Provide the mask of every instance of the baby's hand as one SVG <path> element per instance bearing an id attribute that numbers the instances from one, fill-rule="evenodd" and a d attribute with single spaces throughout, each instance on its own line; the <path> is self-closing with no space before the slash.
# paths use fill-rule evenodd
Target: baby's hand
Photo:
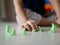
<path id="1" fill-rule="evenodd" d="M 37 24 L 32 20 L 28 20 L 27 22 L 22 25 L 22 27 L 26 28 L 28 31 L 31 31 L 33 28 L 36 32 L 37 30 Z"/>

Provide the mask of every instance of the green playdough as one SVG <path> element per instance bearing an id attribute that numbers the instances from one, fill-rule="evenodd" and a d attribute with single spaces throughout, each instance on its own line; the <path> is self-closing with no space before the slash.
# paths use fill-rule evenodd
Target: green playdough
<path id="1" fill-rule="evenodd" d="M 52 26 L 49 32 L 54 33 L 56 32 L 56 28 L 60 26 L 59 25 L 52 23 Z"/>
<path id="2" fill-rule="evenodd" d="M 5 30 L 6 35 L 16 35 L 16 31 L 13 27 L 12 32 L 9 32 L 10 28 L 9 25 L 6 25 L 6 32 Z"/>
<path id="3" fill-rule="evenodd" d="M 32 31 L 33 32 L 35 32 L 33 28 Z"/>
<path id="4" fill-rule="evenodd" d="M 42 29 L 39 25 L 38 27 L 38 31 L 37 32 L 42 32 Z M 33 29 L 32 28 L 32 32 L 35 32 Z"/>
<path id="5" fill-rule="evenodd" d="M 57 27 L 60 27 L 60 25 L 58 24 L 53 24 Z"/>
<path id="6" fill-rule="evenodd" d="M 9 32 L 10 27 L 8 26 L 10 25 L 6 25 L 6 32 L 5 30 L 6 33 Z"/>
<path id="7" fill-rule="evenodd" d="M 42 29 L 39 25 L 38 28 L 38 32 L 42 32 Z"/>
<path id="8" fill-rule="evenodd" d="M 21 33 L 22 33 L 23 36 L 27 35 L 26 34 L 26 30 L 27 29 L 23 28 Z"/>
<path id="9" fill-rule="evenodd" d="M 16 31 L 13 27 L 11 34 L 12 35 L 16 35 Z"/>

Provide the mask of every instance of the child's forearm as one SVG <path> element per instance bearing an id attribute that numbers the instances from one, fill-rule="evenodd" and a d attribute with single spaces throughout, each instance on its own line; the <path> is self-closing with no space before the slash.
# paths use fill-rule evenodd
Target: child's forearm
<path id="1" fill-rule="evenodd" d="M 21 0 L 13 0 L 15 8 L 16 14 L 19 18 L 19 19 L 22 23 L 28 20 L 26 16 L 24 15 L 26 15 L 24 11 L 23 5 Z"/>
<path id="2" fill-rule="evenodd" d="M 60 8 L 58 0 L 50 0 L 51 3 L 54 8 L 55 12 L 56 12 L 57 18 L 60 18 Z"/>

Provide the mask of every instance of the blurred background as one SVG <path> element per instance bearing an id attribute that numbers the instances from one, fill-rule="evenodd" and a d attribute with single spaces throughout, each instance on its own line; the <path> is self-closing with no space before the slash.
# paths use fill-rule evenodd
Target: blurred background
<path id="1" fill-rule="evenodd" d="M 10 21 L 8 22 L 13 21 L 13 22 L 16 21 L 15 16 L 16 16 L 13 3 L 13 0 L 0 0 L 0 21 Z M 45 5 L 45 9 L 48 10 L 52 10 L 52 6 L 50 6 L 49 0 L 45 0 L 46 4 Z"/>
<path id="2" fill-rule="evenodd" d="M 15 21 L 15 13 L 14 9 L 13 0 L 0 0 L 0 21 Z"/>

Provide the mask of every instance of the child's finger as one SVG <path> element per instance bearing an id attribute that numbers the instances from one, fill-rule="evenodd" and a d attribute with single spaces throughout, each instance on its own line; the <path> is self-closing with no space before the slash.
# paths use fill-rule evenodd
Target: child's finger
<path id="1" fill-rule="evenodd" d="M 56 23 L 60 24 L 60 19 L 56 21 L 58 22 Z"/>
<path id="2" fill-rule="evenodd" d="M 37 25 L 33 20 L 32 22 L 34 25 L 36 30 L 38 30 L 38 26 Z"/>
<path id="3" fill-rule="evenodd" d="M 31 27 L 33 29 L 36 31 L 35 26 L 32 22 L 27 22 Z"/>
<path id="4" fill-rule="evenodd" d="M 24 27 L 29 31 L 31 31 L 31 26 L 30 28 L 29 24 L 25 24 Z"/>

